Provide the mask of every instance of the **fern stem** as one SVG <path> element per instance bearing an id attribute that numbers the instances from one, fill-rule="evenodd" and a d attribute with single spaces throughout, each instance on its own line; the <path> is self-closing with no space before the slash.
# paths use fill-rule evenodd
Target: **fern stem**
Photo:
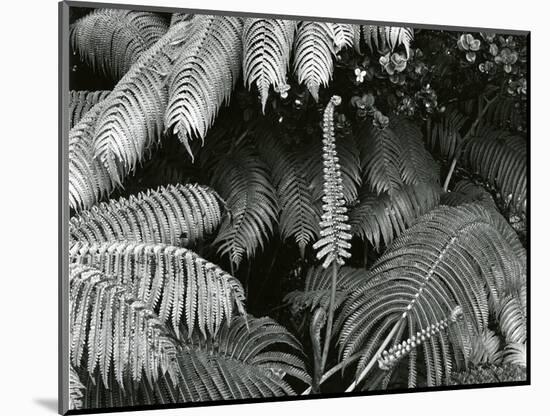
<path id="1" fill-rule="evenodd" d="M 337 278 L 338 270 L 338 266 L 336 262 L 332 262 L 332 273 L 331 290 L 329 308 L 329 312 L 327 320 L 327 327 L 325 335 L 325 339 L 323 351 L 320 368 L 320 374 L 323 374 L 330 346 L 330 341 L 332 334 L 332 325 L 333 321 L 336 292 Z"/>
<path id="2" fill-rule="evenodd" d="M 352 355 L 344 361 L 341 362 L 335 365 L 322 376 L 319 382 L 319 386 L 339 370 L 350 364 L 360 358 L 361 358 L 362 352 L 359 352 Z M 311 393 L 313 387 L 309 386 L 301 395 L 307 395 Z"/>
<path id="3" fill-rule="evenodd" d="M 352 392 L 356 387 L 366 376 L 372 367 L 377 361 L 379 356 L 383 352 L 394 336 L 399 329 L 404 319 L 405 318 L 400 318 L 396 323 L 388 335 L 384 340 L 377 351 L 373 356 L 370 361 L 357 378 L 350 385 L 346 390 L 346 392 Z"/>
<path id="4" fill-rule="evenodd" d="M 498 96 L 498 94 L 491 99 L 487 101 L 485 105 L 459 145 L 456 151 L 443 186 L 443 191 L 447 192 L 448 188 L 452 175 L 454 171 L 459 157 L 460 157 L 461 151 L 465 143 L 469 140 L 473 133 L 475 129 L 482 119 L 490 106 L 495 100 Z"/>

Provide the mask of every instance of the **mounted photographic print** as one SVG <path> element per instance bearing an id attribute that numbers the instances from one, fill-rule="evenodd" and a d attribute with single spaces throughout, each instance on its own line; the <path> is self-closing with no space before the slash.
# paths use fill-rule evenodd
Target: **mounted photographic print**
<path id="1" fill-rule="evenodd" d="M 60 2 L 60 220 L 60 413 L 81 413 L 344 396 L 529 384 L 529 32 L 195 10 L 69 2 Z"/>

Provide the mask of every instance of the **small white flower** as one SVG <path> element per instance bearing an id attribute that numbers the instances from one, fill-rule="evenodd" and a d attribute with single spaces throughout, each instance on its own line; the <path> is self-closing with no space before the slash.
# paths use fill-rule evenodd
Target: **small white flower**
<path id="1" fill-rule="evenodd" d="M 358 83 L 362 83 L 364 82 L 364 78 L 366 75 L 366 71 L 359 68 L 357 68 L 355 69 L 356 81 Z"/>
<path id="2" fill-rule="evenodd" d="M 283 85 L 275 87 L 275 91 L 280 94 L 280 97 L 284 99 L 288 97 L 288 92 L 290 89 L 290 85 L 286 84 L 283 84 Z"/>

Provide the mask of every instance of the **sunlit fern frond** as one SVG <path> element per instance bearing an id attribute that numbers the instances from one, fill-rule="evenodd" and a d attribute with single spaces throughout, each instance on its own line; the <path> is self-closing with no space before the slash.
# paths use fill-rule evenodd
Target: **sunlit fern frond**
<path id="1" fill-rule="evenodd" d="M 353 39 L 349 37 L 350 30 L 344 30 L 344 26 L 350 26 L 323 22 L 319 22 L 301 21 L 298 26 L 294 48 L 294 60 L 293 64 L 294 70 L 298 77 L 298 83 L 305 84 L 315 101 L 319 100 L 319 89 L 328 85 L 332 77 L 334 66 L 333 61 L 333 57 L 343 46 L 351 45 Z"/>
<path id="2" fill-rule="evenodd" d="M 457 151 L 462 144 L 463 134 L 463 128 L 467 122 L 468 118 L 458 111 L 454 111 L 448 110 L 438 121 L 434 122 L 428 135 L 427 140 L 428 145 L 433 151 L 437 152 L 443 157 L 450 160 L 455 157 Z"/>
<path id="3" fill-rule="evenodd" d="M 84 367 L 88 373 L 93 373 L 98 369 L 104 386 L 109 389 L 109 374 L 113 373 L 116 381 L 123 386 L 126 375 L 130 375 L 131 379 L 138 381 L 144 376 L 150 380 L 157 380 L 160 368 L 162 373 L 170 371 L 171 361 L 176 355 L 176 347 L 167 335 L 161 322 L 145 302 L 135 298 L 128 286 L 108 277 L 96 268 L 72 263 L 70 270 L 70 363 L 77 369 Z"/>
<path id="4" fill-rule="evenodd" d="M 71 364 L 69 372 L 69 409 L 74 410 L 82 408 L 82 402 L 83 392 L 85 388 L 84 386 L 80 381 L 79 377 L 73 366 Z"/>
<path id="5" fill-rule="evenodd" d="M 339 23 L 332 23 L 334 34 L 334 41 L 337 51 L 344 48 L 354 46 L 356 41 L 356 37 L 357 29 L 361 27 L 358 25 Z"/>
<path id="6" fill-rule="evenodd" d="M 285 148 L 278 137 L 266 136 L 258 145 L 258 151 L 271 170 L 273 180 L 273 184 L 277 190 L 278 204 L 280 210 L 279 221 L 279 231 L 283 241 L 292 238 L 298 246 L 302 257 L 304 257 L 305 249 L 316 237 L 319 231 L 319 214 L 315 208 L 310 186 L 309 173 L 301 155 Z"/>
<path id="7" fill-rule="evenodd" d="M 351 208 L 349 216 L 352 234 L 370 242 L 378 250 L 381 244 L 388 245 L 418 218 L 437 206 L 440 198 L 440 186 L 433 184 L 425 183 L 427 184 L 407 185 L 393 193 L 393 198 L 386 193 L 378 194 L 367 187 L 362 188 L 359 195 L 357 204 Z"/>
<path id="8" fill-rule="evenodd" d="M 466 179 L 463 179 L 455 184 L 451 192 L 446 192 L 441 195 L 441 204 L 443 205 L 456 206 L 473 202 L 478 203 L 490 208 L 496 208 L 495 202 L 492 196 L 484 187 Z"/>
<path id="9" fill-rule="evenodd" d="M 251 18 L 245 18 L 243 33 L 243 74 L 245 85 L 250 89 L 254 84 L 259 93 L 263 112 L 265 108 L 271 86 L 276 90 L 287 84 L 286 79 L 297 22 L 290 20 Z"/>
<path id="10" fill-rule="evenodd" d="M 510 295 L 504 299 L 498 312 L 498 321 L 500 329 L 504 336 L 507 343 L 515 343 L 522 344 L 526 342 L 527 338 L 527 305 L 526 298 L 527 292 L 526 285 L 523 285 L 517 292 Z"/>
<path id="11" fill-rule="evenodd" d="M 516 212 L 525 213 L 527 201 L 527 144 L 525 138 L 511 135 L 503 131 L 496 131 L 490 128 L 479 130 L 477 135 L 466 143 L 462 157 L 462 164 L 473 173 L 478 175 L 491 185 L 496 187 L 506 205 L 512 207 Z"/>
<path id="12" fill-rule="evenodd" d="M 70 35 L 73 48 L 79 55 L 81 59 L 95 71 L 114 80 L 119 80 L 139 58 L 139 57 L 165 34 L 168 28 L 165 19 L 154 13 L 120 9 L 96 9 L 71 25 Z"/>
<path id="13" fill-rule="evenodd" d="M 94 91 L 79 91 L 71 90 L 69 97 L 69 127 L 73 128 L 93 106 L 104 99 L 109 95 L 110 91 L 106 90 Z"/>
<path id="14" fill-rule="evenodd" d="M 224 212 L 224 203 L 214 190 L 204 186 L 192 184 L 193 185 L 171 185 L 133 195 L 128 198 L 113 199 L 95 206 L 87 211 L 83 211 L 70 219 L 69 234 L 71 240 L 92 243 L 126 240 L 138 242 L 153 243 L 162 243 L 187 246 L 192 245 L 206 236 L 214 233 L 221 223 Z"/>
<path id="15" fill-rule="evenodd" d="M 183 13 L 173 13 L 170 18 L 170 24 L 169 26 L 171 27 L 183 21 L 187 21 L 191 20 L 194 16 L 195 15 Z"/>
<path id="16" fill-rule="evenodd" d="M 166 76 L 172 70 L 174 60 L 187 46 L 181 44 L 185 42 L 190 22 L 181 22 L 174 26 L 157 42 L 142 55 L 119 82 L 106 100 L 96 124 L 93 137 L 94 147 L 94 159 L 98 159 L 105 167 L 116 183 L 121 183 L 123 178 L 117 176 L 117 172 L 122 172 L 123 176 L 134 170 L 146 153 L 159 143 L 164 126 L 163 119 L 168 97 L 166 85 Z"/>
<path id="17" fill-rule="evenodd" d="M 70 262 L 89 265 L 116 279 L 118 283 L 127 285 L 133 296 L 142 300 L 146 305 L 157 313 L 160 320 L 168 324 L 177 332 L 181 323 L 185 324 L 190 335 L 196 327 L 204 337 L 208 334 L 215 336 L 226 319 L 232 319 L 235 307 L 239 313 L 244 314 L 244 295 L 242 287 L 238 280 L 224 271 L 218 266 L 202 258 L 193 252 L 183 248 L 162 244 L 127 242 L 110 242 L 99 244 L 75 243 L 70 247 Z"/>
<path id="18" fill-rule="evenodd" d="M 363 33 L 365 41 L 372 53 L 376 51 L 381 54 L 385 54 L 393 51 L 400 46 L 404 46 L 407 56 L 409 56 L 411 44 L 414 38 L 414 30 L 409 27 L 377 26 L 370 25 L 363 25 Z"/>
<path id="19" fill-rule="evenodd" d="M 343 191 L 344 190 L 341 167 L 336 146 L 334 127 L 334 110 L 341 102 L 341 97 L 333 95 L 325 109 L 323 117 L 323 202 L 321 220 L 319 224 L 320 228 L 320 239 L 316 241 L 313 247 L 316 252 L 316 259 L 323 261 L 322 267 L 327 268 L 332 264 L 343 265 L 346 259 L 350 257 L 351 237 Z"/>
<path id="20" fill-rule="evenodd" d="M 484 364 L 494 364 L 499 363 L 502 359 L 501 341 L 497 334 L 490 330 L 486 330 L 472 339 L 471 352 L 467 358 L 468 362 L 475 366 L 478 366 Z"/>
<path id="21" fill-rule="evenodd" d="M 240 74 L 242 62 L 242 43 L 241 39 L 243 24 L 241 17 L 199 15 L 190 20 L 190 29 L 181 53 L 174 62 L 174 68 L 167 80 L 169 99 L 164 117 L 166 129 L 176 134 L 193 159 L 193 155 L 189 143 L 196 138 L 203 140 L 222 105 L 229 102 L 231 93 Z"/>
<path id="22" fill-rule="evenodd" d="M 82 119 L 69 132 L 69 207 L 76 211 L 89 208 L 98 202 L 101 198 L 114 190 L 123 174 L 120 170 L 111 173 L 100 161 L 94 158 L 93 137 L 98 118 L 107 101 L 103 100 L 86 113 Z"/>
<path id="23" fill-rule="evenodd" d="M 505 346 L 504 351 L 503 362 L 507 364 L 511 364 L 518 365 L 523 367 L 527 367 L 527 344 L 525 343 L 522 344 L 518 343 L 511 343 Z"/>
<path id="24" fill-rule="evenodd" d="M 253 257 L 258 249 L 262 249 L 266 242 L 274 232 L 274 227 L 278 219 L 277 194 L 272 181 L 268 167 L 259 157 L 252 147 L 245 144 L 219 162 L 212 174 L 212 181 L 214 187 L 224 199 L 231 214 L 231 220 L 223 223 L 214 243 L 218 245 L 218 252 L 222 255 L 227 255 L 232 263 L 238 266 L 243 259 Z"/>
<path id="25" fill-rule="evenodd" d="M 299 310 L 308 309 L 312 312 L 319 307 L 328 310 L 331 291 L 332 270 L 323 268 L 319 266 L 308 268 L 305 280 L 304 290 L 297 290 L 289 293 L 285 298 L 285 303 L 290 304 L 294 310 Z M 366 282 L 366 270 L 344 266 L 338 270 L 337 283 L 337 290 L 335 308 L 336 310 L 345 299 L 346 295 Z"/>
<path id="26" fill-rule="evenodd" d="M 525 262 L 518 256 L 517 247 L 521 244 L 510 226 L 505 227 L 496 217 L 497 213 L 474 204 L 457 207 L 440 207 L 419 218 L 413 225 L 396 239 L 391 246 L 369 271 L 368 282 L 346 299 L 339 320 L 343 325 L 340 335 L 340 351 L 343 361 L 357 353 L 362 354 L 357 369 L 358 375 L 374 356 L 380 342 L 386 337 L 391 335 L 391 328 L 400 328 L 392 338 L 393 345 L 400 343 L 403 333 L 410 337 L 420 329 L 446 318 L 458 305 L 463 310 L 464 322 L 447 333 L 440 333 L 425 343 L 422 349 L 426 366 L 426 383 L 430 386 L 441 384 L 450 374 L 453 362 L 463 361 L 471 346 L 469 339 L 485 330 L 488 324 L 490 304 L 497 305 L 524 280 Z M 414 353 L 409 360 L 409 386 L 416 385 L 418 361 Z"/>

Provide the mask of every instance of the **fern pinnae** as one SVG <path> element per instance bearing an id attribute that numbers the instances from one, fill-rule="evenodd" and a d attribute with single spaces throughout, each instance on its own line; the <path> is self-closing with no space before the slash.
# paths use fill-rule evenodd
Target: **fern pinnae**
<path id="1" fill-rule="evenodd" d="M 262 110 L 264 112 L 271 85 L 276 90 L 286 85 L 286 78 L 296 26 L 296 22 L 291 20 L 246 18 L 244 22 L 243 33 L 243 75 L 245 84 L 249 90 L 254 83 L 260 95 Z"/>
<path id="2" fill-rule="evenodd" d="M 242 42 L 241 38 L 243 23 L 241 18 L 228 16 L 205 16 L 201 15 L 194 17 L 190 24 L 191 28 L 185 47 L 174 63 L 174 70 L 167 80 L 169 99 L 164 118 L 166 129 L 175 133 L 186 148 L 192 160 L 193 155 L 189 145 L 194 138 L 199 138 L 203 141 L 209 128 L 213 123 L 219 109 L 223 103 L 229 102 L 230 96 L 241 70 Z"/>
<path id="3" fill-rule="evenodd" d="M 377 51 L 382 54 L 389 52 L 392 52 L 400 46 L 403 46 L 408 57 L 410 53 L 410 47 L 414 37 L 414 32 L 412 28 L 406 27 L 380 26 L 368 25 L 363 25 L 363 31 L 365 42 L 372 52 Z"/>
<path id="4" fill-rule="evenodd" d="M 79 91 L 71 90 L 69 96 L 69 127 L 73 128 L 93 106 L 99 102 L 104 100 L 110 93 L 110 90 L 89 91 Z"/>

